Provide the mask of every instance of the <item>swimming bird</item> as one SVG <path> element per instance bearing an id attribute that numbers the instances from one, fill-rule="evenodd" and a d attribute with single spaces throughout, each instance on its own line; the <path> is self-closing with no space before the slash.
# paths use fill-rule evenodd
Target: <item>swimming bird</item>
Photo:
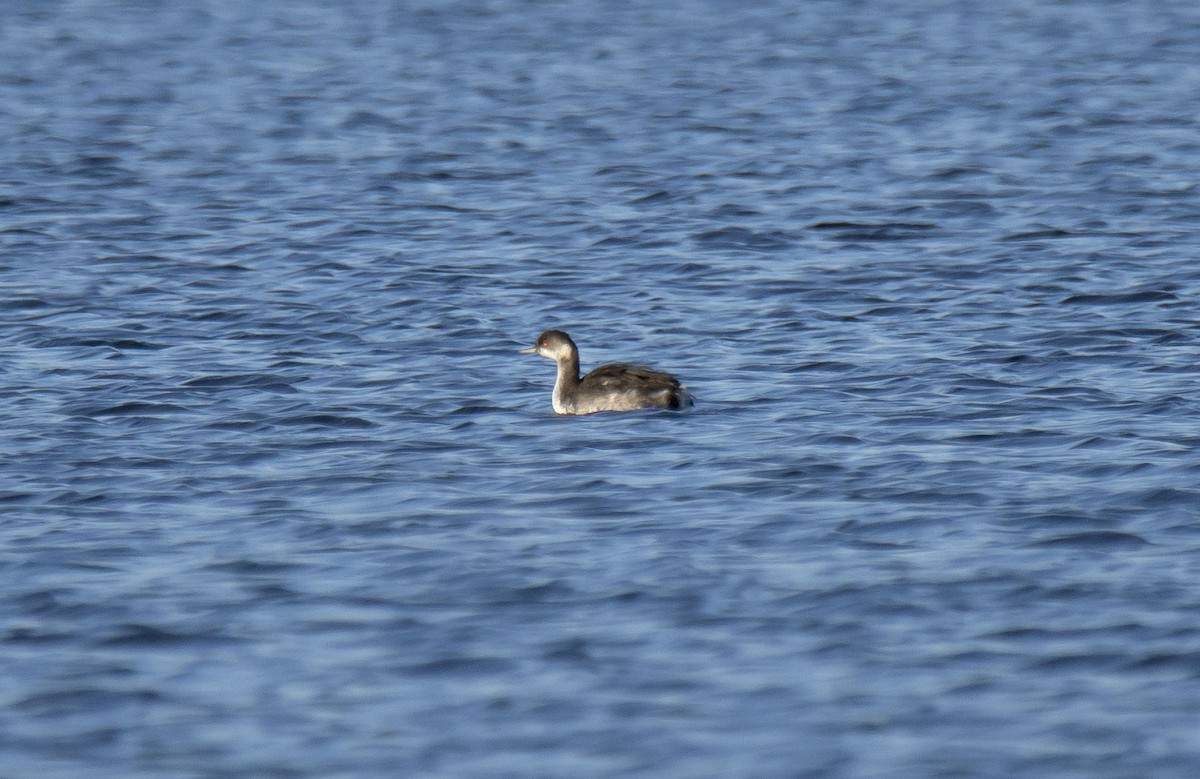
<path id="1" fill-rule="evenodd" d="M 606 365 L 593 369 L 581 379 L 579 375 L 579 350 L 567 333 L 559 330 L 549 330 L 540 334 L 532 347 L 519 351 L 525 354 L 537 354 L 557 362 L 557 377 L 552 396 L 552 408 L 557 414 L 580 415 L 603 411 L 625 411 L 646 408 L 682 409 L 692 405 L 692 397 L 676 378 L 667 373 L 642 366 L 620 363 Z"/>

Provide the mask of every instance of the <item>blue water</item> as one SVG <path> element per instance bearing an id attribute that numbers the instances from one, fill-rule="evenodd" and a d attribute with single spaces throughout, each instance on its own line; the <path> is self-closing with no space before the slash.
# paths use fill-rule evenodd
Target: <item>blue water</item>
<path id="1" fill-rule="evenodd" d="M 1025 777 L 1194 777 L 1200 774 L 1200 197 L 1200 5 L 1182 2 L 523 2 L 8 2 L 0 19 L 0 777 Z M 557 417 L 550 410 L 553 364 L 515 352 L 550 326 L 571 332 L 587 366 L 641 360 L 677 374 L 698 397 L 694 411 Z"/>

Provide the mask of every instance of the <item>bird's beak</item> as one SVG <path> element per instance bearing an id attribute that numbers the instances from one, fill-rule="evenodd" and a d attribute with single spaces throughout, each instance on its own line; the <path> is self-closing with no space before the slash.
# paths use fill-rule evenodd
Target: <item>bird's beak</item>
<path id="1" fill-rule="evenodd" d="M 519 350 L 518 353 L 523 354 L 537 354 L 537 349 L 536 345 L 531 347 Z"/>

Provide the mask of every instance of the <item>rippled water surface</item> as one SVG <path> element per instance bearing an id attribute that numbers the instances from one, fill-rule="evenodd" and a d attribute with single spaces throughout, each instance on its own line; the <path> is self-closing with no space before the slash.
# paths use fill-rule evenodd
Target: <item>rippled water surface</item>
<path id="1" fill-rule="evenodd" d="M 0 772 L 5 777 L 711 776 L 816 777 L 1194 777 L 1200 774 L 1200 189 L 1200 5 L 1180 2 L 520 2 L 9 2 L 0 11 Z M 550 410 L 553 364 L 515 352 L 549 326 L 570 331 L 587 367 L 613 360 L 645 361 L 678 374 L 698 397 L 695 410 L 557 417 Z"/>

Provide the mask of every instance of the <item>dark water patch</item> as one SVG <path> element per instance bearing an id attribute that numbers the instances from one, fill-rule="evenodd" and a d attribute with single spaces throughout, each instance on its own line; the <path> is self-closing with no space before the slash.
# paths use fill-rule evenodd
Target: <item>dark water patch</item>
<path id="1" fill-rule="evenodd" d="M 708 216 L 711 220 L 716 221 L 738 220 L 763 216 L 762 212 L 754 208 L 742 204 L 732 203 L 725 203 L 715 208 L 709 212 Z"/>
<path id="2" fill-rule="evenodd" d="M 41 493 L 29 490 L 9 489 L 0 490 L 0 504 L 19 504 L 36 502 L 42 497 Z"/>
<path id="3" fill-rule="evenodd" d="M 1008 235 L 1001 236 L 999 240 L 1016 242 L 1019 241 L 1034 241 L 1046 239 L 1060 239 L 1078 236 L 1081 234 L 1060 228 L 1046 227 L 1048 228 L 1016 232 Z"/>
<path id="4" fill-rule="evenodd" d="M 641 239 L 636 235 L 610 235 L 596 241 L 590 246 L 597 248 L 610 248 L 627 247 L 639 245 Z"/>
<path id="5" fill-rule="evenodd" d="M 113 405 L 88 408 L 84 407 L 76 409 L 73 413 L 89 417 L 157 417 L 174 415 L 190 411 L 187 407 L 172 403 L 141 401 L 127 401 Z"/>
<path id="6" fill-rule="evenodd" d="M 168 345 L 146 340 L 120 337 L 82 336 L 67 336 L 63 337 L 48 337 L 37 339 L 34 344 L 41 348 L 88 347 L 103 347 L 118 350 L 153 351 L 164 349 Z"/>
<path id="7" fill-rule="evenodd" d="M 299 391 L 291 383 L 266 374 L 240 374 L 224 375 L 212 374 L 187 380 L 182 383 L 184 387 L 210 390 L 231 389 L 254 389 L 278 393 L 294 393 Z"/>
<path id="8" fill-rule="evenodd" d="M 19 296 L 17 297 L 6 297 L 0 300 L 0 310 L 11 311 L 34 310 L 48 308 L 53 304 L 42 298 L 35 296 Z"/>
<path id="9" fill-rule="evenodd" d="M 704 248 L 751 249 L 761 251 L 771 251 L 783 249 L 793 245 L 794 241 L 787 233 L 778 230 L 766 232 L 756 231 L 741 227 L 732 226 L 719 229 L 705 231 L 695 234 L 694 240 Z"/>
<path id="10" fill-rule="evenodd" d="M 659 190 L 654 192 L 634 198 L 628 201 L 631 205 L 643 205 L 672 202 L 676 200 L 677 196 L 665 190 Z"/>
<path id="11" fill-rule="evenodd" d="M 554 641 L 544 647 L 542 656 L 547 660 L 586 664 L 593 660 L 589 642 L 586 638 L 575 637 Z"/>
<path id="12" fill-rule="evenodd" d="M 949 217 L 970 217 L 974 218 L 991 217 L 998 215 L 1000 211 L 993 205 L 987 202 L 965 199 L 941 199 L 937 196 L 931 196 L 929 206 L 939 214 Z"/>
<path id="13" fill-rule="evenodd" d="M 997 630 L 983 634 L 982 638 L 1034 643 L 1061 642 L 1078 640 L 1093 641 L 1098 638 L 1123 636 L 1135 639 L 1148 638 L 1146 627 L 1138 622 L 1089 622 L 1081 625 L 1068 625 L 1046 626 L 1023 625 Z"/>
<path id="14" fill-rule="evenodd" d="M 224 643 L 234 639 L 213 631 L 205 631 L 197 632 L 173 630 L 147 624 L 132 623 L 118 626 L 98 641 L 98 645 L 104 647 L 165 648 L 184 646 L 195 646 L 199 644 L 209 644 L 215 642 Z"/>
<path id="15" fill-rule="evenodd" d="M 1128 501 L 1140 507 L 1150 509 L 1194 508 L 1200 504 L 1200 490 L 1185 488 L 1156 488 L 1122 496 Z"/>
<path id="16" fill-rule="evenodd" d="M 160 701 L 164 698 L 158 691 L 147 689 L 117 689 L 83 686 L 31 695 L 16 701 L 12 704 L 16 709 L 30 716 L 44 716 L 63 715 L 83 711 L 94 711 L 112 707 L 121 707 L 132 704 L 142 705 Z"/>
<path id="17" fill-rule="evenodd" d="M 1066 304 L 1093 305 L 1111 305 L 1172 302 L 1179 300 L 1177 295 L 1168 291 L 1157 289 L 1117 293 L 1086 293 L 1074 294 L 1066 297 L 1059 303 Z"/>
<path id="18" fill-rule="evenodd" d="M 878 223 L 843 221 L 823 221 L 810 224 L 807 229 L 829 234 L 835 239 L 841 241 L 898 241 L 925 237 L 932 231 L 938 229 L 934 223 L 912 222 L 882 222 Z"/>
<path id="19" fill-rule="evenodd" d="M 785 369 L 786 373 L 820 373 L 843 374 L 850 373 L 859 370 L 859 366 L 844 362 L 833 360 L 820 360 L 818 361 L 800 363 Z"/>
<path id="20" fill-rule="evenodd" d="M 1104 550 L 1113 549 L 1133 549 L 1147 546 L 1150 542 L 1138 534 L 1109 530 L 1095 530 L 1048 537 L 1031 543 L 1030 546 L 1039 547 L 1068 547 L 1072 548 Z"/>
<path id="21" fill-rule="evenodd" d="M 870 308 L 858 313 L 856 316 L 865 318 L 870 317 L 897 317 L 910 318 L 914 315 L 930 312 L 928 308 L 921 306 L 893 305 L 886 305 Z"/>
<path id="22" fill-rule="evenodd" d="M 7 629 L 0 640 L 7 643 L 38 646 L 52 644 L 56 644 L 78 640 L 78 636 L 75 632 L 49 630 L 28 626 L 17 626 Z"/>
<path id="23" fill-rule="evenodd" d="M 456 656 L 452 657 L 442 657 L 426 662 L 415 664 L 404 668 L 402 672 L 421 676 L 470 675 L 504 673 L 511 671 L 514 665 L 511 661 L 501 658 L 482 656 Z"/>
<path id="24" fill-rule="evenodd" d="M 946 440 L 955 442 L 970 443 L 980 443 L 1002 445 L 1017 445 L 1035 447 L 1070 447 L 1075 441 L 1075 437 L 1071 433 L 1054 430 L 1031 429 L 1021 430 L 1002 430 L 991 432 L 984 432 L 966 433 L 952 436 Z"/>
<path id="25" fill-rule="evenodd" d="M 265 603 L 271 603 L 278 602 L 283 603 L 303 601 L 305 596 L 303 592 L 272 582 L 256 582 L 252 583 L 243 583 L 243 586 L 256 602 Z"/>
<path id="26" fill-rule="evenodd" d="M 1105 652 L 1090 652 L 1088 653 L 1072 653 L 1057 655 L 1038 660 L 1030 665 L 1031 670 L 1040 671 L 1105 671 L 1120 668 L 1127 658 L 1121 653 Z"/>
<path id="27" fill-rule="evenodd" d="M 347 415 L 332 413 L 300 413 L 281 417 L 273 420 L 273 424 L 288 426 L 329 428 L 353 430 L 369 429 L 379 426 L 375 422 L 353 415 Z"/>
<path id="28" fill-rule="evenodd" d="M 359 130 L 363 129 L 389 131 L 403 128 L 403 126 L 386 116 L 373 111 L 365 110 L 358 110 L 353 112 L 341 122 L 341 128 L 348 130 Z"/>
<path id="29" fill-rule="evenodd" d="M 1139 671 L 1168 671 L 1185 674 L 1193 678 L 1200 677 L 1200 650 L 1176 651 L 1150 651 L 1128 660 L 1125 666 L 1128 670 Z"/>
<path id="30" fill-rule="evenodd" d="M 222 419 L 204 423 L 204 427 L 209 429 L 248 432 L 261 432 L 274 427 L 274 419 L 266 415 L 260 416 Z M 247 462 L 234 457 L 234 462 Z"/>
<path id="31" fill-rule="evenodd" d="M 209 571 L 218 571 L 251 576 L 287 573 L 304 566 L 298 562 L 288 562 L 248 559 L 238 559 L 206 564 L 203 569 Z"/>

